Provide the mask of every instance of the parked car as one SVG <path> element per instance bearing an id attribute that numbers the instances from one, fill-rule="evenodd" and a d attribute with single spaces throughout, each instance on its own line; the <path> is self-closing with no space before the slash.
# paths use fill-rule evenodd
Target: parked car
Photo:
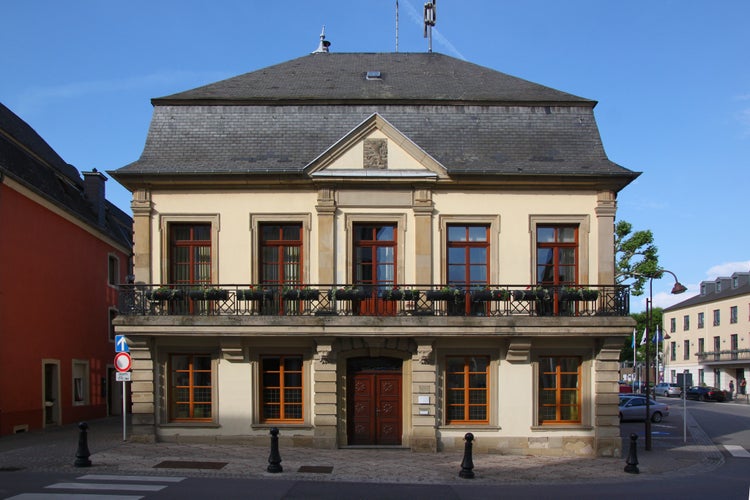
<path id="1" fill-rule="evenodd" d="M 691 400 L 708 401 L 715 401 L 722 402 L 726 400 L 726 393 L 718 388 L 713 387 L 693 386 L 688 389 L 686 393 L 686 398 Z"/>
<path id="2" fill-rule="evenodd" d="M 646 397 L 635 395 L 621 395 L 619 403 L 619 417 L 620 421 L 633 420 L 645 420 L 646 416 Z M 649 411 L 652 422 L 656 423 L 661 422 L 663 418 L 669 416 L 669 406 L 651 399 L 649 401 Z"/>
<path id="3" fill-rule="evenodd" d="M 629 394 L 633 392 L 632 386 L 624 382 L 620 382 L 619 387 L 619 393 L 623 394 L 625 393 Z"/>
<path id="4" fill-rule="evenodd" d="M 683 393 L 682 387 L 675 383 L 664 383 L 664 382 L 656 385 L 654 389 L 655 394 L 661 396 L 667 397 L 675 396 L 682 397 Z"/>

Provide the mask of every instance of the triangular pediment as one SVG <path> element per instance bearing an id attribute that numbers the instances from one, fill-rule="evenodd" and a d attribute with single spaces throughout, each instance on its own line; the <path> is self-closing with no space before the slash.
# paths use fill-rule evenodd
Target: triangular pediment
<path id="1" fill-rule="evenodd" d="M 361 177 L 440 178 L 447 177 L 446 169 L 438 162 L 381 116 L 376 113 L 369 117 L 334 144 L 304 169 L 311 177 Z"/>

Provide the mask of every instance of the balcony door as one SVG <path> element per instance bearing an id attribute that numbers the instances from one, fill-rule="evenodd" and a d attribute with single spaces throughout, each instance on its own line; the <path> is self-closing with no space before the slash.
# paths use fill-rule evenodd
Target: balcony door
<path id="1" fill-rule="evenodd" d="M 464 290 L 468 294 L 472 288 L 483 288 L 489 284 L 489 260 L 490 254 L 489 225 L 449 225 L 447 229 L 447 271 L 448 285 Z M 472 304 L 470 300 L 465 300 L 460 307 L 465 310 L 460 313 L 486 314 L 489 307 L 487 303 Z"/>
<path id="2" fill-rule="evenodd" d="M 259 253 L 260 257 L 259 272 L 260 284 L 268 286 L 277 292 L 274 301 L 269 306 L 290 313 L 298 309 L 302 305 L 296 300 L 284 301 L 281 297 L 281 290 L 286 287 L 297 287 L 302 285 L 302 268 L 303 256 L 302 225 L 298 223 L 285 223 L 281 224 L 261 224 L 260 229 L 260 246 Z"/>
<path id="3" fill-rule="evenodd" d="M 394 301 L 381 300 L 383 290 L 391 288 L 396 284 L 396 253 L 397 245 L 395 224 L 358 224 L 354 226 L 353 249 L 353 284 L 364 288 L 367 297 L 357 305 L 359 314 L 395 314 L 396 308 Z"/>
<path id="4" fill-rule="evenodd" d="M 543 287 L 549 287 L 552 292 L 549 307 L 553 308 L 555 314 L 560 314 L 560 308 L 565 306 L 560 304 L 559 295 L 560 288 L 568 286 L 573 287 L 577 285 L 578 267 L 578 225 L 538 225 L 536 232 L 537 247 L 536 252 L 537 276 L 537 284 Z"/>
<path id="5" fill-rule="evenodd" d="M 169 283 L 183 289 L 186 293 L 191 288 L 202 285 L 209 285 L 212 281 L 211 271 L 212 267 L 211 242 L 211 224 L 205 223 L 172 223 L 170 227 L 170 256 Z M 187 299 L 185 302 L 169 304 L 174 314 L 183 312 L 186 307 L 192 313 L 200 313 L 199 308 L 209 307 L 208 305 L 195 303 Z"/>

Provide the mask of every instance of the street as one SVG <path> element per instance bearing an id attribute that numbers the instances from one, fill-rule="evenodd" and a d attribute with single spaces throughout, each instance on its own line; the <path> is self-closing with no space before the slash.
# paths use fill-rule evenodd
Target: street
<path id="1" fill-rule="evenodd" d="M 0 497 L 20 500 L 73 498 L 100 499 L 167 499 L 202 498 L 305 499 L 353 498 L 360 499 L 451 499 L 540 498 L 558 499 L 651 497 L 696 499 L 700 498 L 747 499 L 750 485 L 748 477 L 750 440 L 750 405 L 736 402 L 720 403 L 687 401 L 685 405 L 690 416 L 704 431 L 688 426 L 690 432 L 703 432 L 722 450 L 723 458 L 713 470 L 701 469 L 694 474 L 652 477 L 645 470 L 638 474 L 623 474 L 606 481 L 579 482 L 561 481 L 554 477 L 542 483 L 490 484 L 469 480 L 451 484 L 415 484 L 379 482 L 314 481 L 286 479 L 281 475 L 273 478 L 249 479 L 180 476 L 176 474 L 122 475 L 99 474 L 83 469 L 77 474 L 45 472 L 0 471 Z M 652 426 L 654 448 L 665 445 L 666 440 L 683 441 L 683 401 L 677 398 L 667 399 L 659 397 L 659 401 L 670 405 L 670 416 Z M 638 453 L 642 461 L 652 452 L 643 450 L 644 422 L 623 422 L 621 426 L 621 436 L 637 433 Z M 628 440 L 624 440 L 624 454 L 626 457 Z M 624 459 L 617 467 L 625 466 Z"/>

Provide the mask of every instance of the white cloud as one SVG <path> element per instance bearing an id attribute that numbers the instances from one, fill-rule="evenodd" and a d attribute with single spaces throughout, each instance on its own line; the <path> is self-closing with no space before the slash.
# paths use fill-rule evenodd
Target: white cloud
<path id="1" fill-rule="evenodd" d="M 707 280 L 713 280 L 719 277 L 728 277 L 735 272 L 750 272 L 750 260 L 747 261 L 729 262 L 716 265 L 710 268 L 706 272 Z"/>

